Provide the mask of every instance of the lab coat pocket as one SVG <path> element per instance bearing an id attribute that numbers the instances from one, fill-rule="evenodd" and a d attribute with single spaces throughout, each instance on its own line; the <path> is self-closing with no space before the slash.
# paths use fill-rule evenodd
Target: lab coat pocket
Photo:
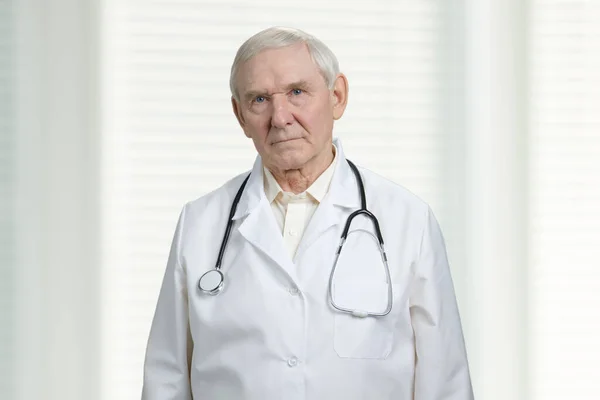
<path id="1" fill-rule="evenodd" d="M 398 297 L 399 285 L 392 284 L 394 302 L 391 311 L 388 315 L 380 317 L 356 317 L 347 313 L 335 310 L 334 348 L 339 357 L 346 358 L 369 359 L 386 359 L 392 350 L 394 335 L 394 329 L 397 318 L 397 313 L 394 306 Z M 337 282 L 334 287 L 334 298 L 337 305 L 344 308 L 355 310 L 371 312 L 381 312 L 385 310 L 388 300 L 388 283 L 382 282 L 349 281 L 351 282 Z"/>

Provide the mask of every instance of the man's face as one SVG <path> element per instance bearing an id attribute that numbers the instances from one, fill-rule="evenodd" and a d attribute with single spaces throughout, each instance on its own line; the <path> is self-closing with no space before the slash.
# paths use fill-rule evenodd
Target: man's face
<path id="1" fill-rule="evenodd" d="M 266 167 L 272 170 L 282 171 L 302 168 L 312 161 L 331 151 L 333 120 L 341 117 L 345 108 L 347 96 L 347 80 L 342 74 L 337 77 L 334 90 L 329 90 L 323 77 L 311 57 L 305 44 L 299 43 L 287 47 L 264 50 L 240 66 L 236 79 L 240 101 L 232 100 L 234 112 L 247 137 L 251 138 Z"/>

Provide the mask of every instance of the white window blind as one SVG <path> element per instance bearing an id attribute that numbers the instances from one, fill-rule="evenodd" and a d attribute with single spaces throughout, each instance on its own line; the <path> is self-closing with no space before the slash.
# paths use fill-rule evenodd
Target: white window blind
<path id="1" fill-rule="evenodd" d="M 432 204 L 443 224 L 446 204 L 442 193 L 444 186 L 444 146 L 456 131 L 446 118 L 448 104 L 451 76 L 456 70 L 442 49 L 447 47 L 445 2 L 429 1 L 305 1 L 296 6 L 276 1 L 268 1 L 104 0 L 103 37 L 103 193 L 102 210 L 104 251 L 102 289 L 103 315 L 103 399 L 136 399 L 140 392 L 144 350 L 176 220 L 182 204 L 216 188 L 235 175 L 251 168 L 255 153 L 252 142 L 244 136 L 231 111 L 228 83 L 230 66 L 237 49 L 247 37 L 273 24 L 298 27 L 318 36 L 333 49 L 350 81 L 350 101 L 345 116 L 335 125 L 334 134 L 342 139 L 349 158 L 406 186 Z"/>
<path id="2" fill-rule="evenodd" d="M 600 346 L 598 342 L 600 327 L 600 74 L 600 2 L 595 0 L 567 1 L 533 0 L 531 8 L 531 31 L 530 46 L 532 91 L 531 96 L 531 220 L 532 242 L 531 299 L 532 321 L 530 341 L 532 398 L 536 400 L 573 399 L 600 399 Z"/>
<path id="3" fill-rule="evenodd" d="M 14 188 L 14 161 L 13 98 L 13 39 L 12 6 L 11 1 L 0 1 L 0 398 L 7 399 L 14 397 L 13 353 L 14 301 L 14 230 L 13 210 Z"/>

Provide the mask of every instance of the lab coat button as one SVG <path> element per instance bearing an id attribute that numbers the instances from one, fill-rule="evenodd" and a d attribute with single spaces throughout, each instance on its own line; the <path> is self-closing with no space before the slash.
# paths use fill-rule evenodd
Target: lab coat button
<path id="1" fill-rule="evenodd" d="M 289 293 L 294 296 L 299 294 L 299 289 L 295 287 L 292 287 L 288 289 Z"/>
<path id="2" fill-rule="evenodd" d="M 287 362 L 289 367 L 296 367 L 298 363 L 298 359 L 295 357 L 289 358 Z"/>

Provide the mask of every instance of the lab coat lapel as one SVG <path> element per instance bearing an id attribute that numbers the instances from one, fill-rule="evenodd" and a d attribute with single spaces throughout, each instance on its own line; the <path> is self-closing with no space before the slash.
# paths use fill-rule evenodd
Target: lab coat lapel
<path id="1" fill-rule="evenodd" d="M 356 179 L 345 157 L 340 140 L 335 138 L 334 143 L 338 152 L 337 163 L 330 187 L 327 194 L 317 208 L 307 227 L 296 254 L 296 259 L 306 250 L 323 234 L 329 229 L 336 226 L 344 224 L 347 216 L 353 211 L 360 208 L 360 197 L 357 184 Z M 332 247 L 332 252 L 336 249 Z"/>
<path id="2" fill-rule="evenodd" d="M 233 218 L 235 220 L 245 218 L 237 229 L 244 238 L 268 257 L 273 260 L 276 264 L 287 272 L 291 279 L 295 280 L 294 270 L 292 267 L 292 260 L 284 245 L 281 232 L 280 232 L 272 210 L 264 193 L 264 189 L 262 163 L 260 156 L 258 156 L 245 189 Z"/>
<path id="3" fill-rule="evenodd" d="M 296 253 L 295 260 L 299 258 L 317 239 L 329 229 L 340 224 L 343 217 L 343 211 L 335 207 L 331 202 L 324 199 L 322 203 L 318 206 L 309 223 L 305 231 Z"/>

